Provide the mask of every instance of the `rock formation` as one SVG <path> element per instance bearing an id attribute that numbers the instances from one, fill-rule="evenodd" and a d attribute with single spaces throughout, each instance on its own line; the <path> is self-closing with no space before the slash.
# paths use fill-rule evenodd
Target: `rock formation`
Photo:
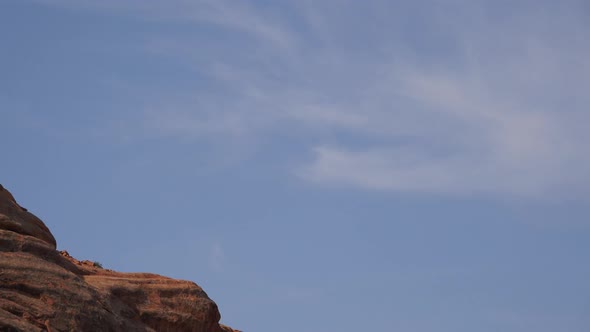
<path id="1" fill-rule="evenodd" d="M 196 283 L 145 273 L 122 273 L 104 269 L 89 261 L 78 261 L 65 251 L 57 252 L 55 239 L 43 222 L 18 204 L 10 193 L 0 185 L 0 331 L 146 331 L 239 332 L 219 324 L 220 316 L 217 306 Z"/>

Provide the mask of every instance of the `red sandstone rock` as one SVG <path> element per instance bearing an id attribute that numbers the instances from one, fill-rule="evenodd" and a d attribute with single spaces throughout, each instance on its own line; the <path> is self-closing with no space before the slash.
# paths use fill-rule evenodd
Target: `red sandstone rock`
<path id="1" fill-rule="evenodd" d="M 11 194 L 0 185 L 0 331 L 159 331 L 224 332 L 240 332 L 219 324 L 220 315 L 217 306 L 198 285 L 192 282 L 173 279 L 149 273 L 121 273 L 100 268 L 90 261 L 78 261 L 65 251 L 57 252 L 55 238 L 42 221 L 16 203 Z"/>
<path id="2" fill-rule="evenodd" d="M 8 230 L 23 234 L 29 235 L 45 241 L 55 249 L 56 245 L 55 239 L 49 230 L 41 220 L 17 204 L 12 194 L 5 189 L 0 184 L 0 229 Z"/>

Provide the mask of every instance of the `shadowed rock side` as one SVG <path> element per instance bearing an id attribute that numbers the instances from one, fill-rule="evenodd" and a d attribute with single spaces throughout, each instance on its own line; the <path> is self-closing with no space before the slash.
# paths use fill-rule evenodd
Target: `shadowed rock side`
<path id="1" fill-rule="evenodd" d="M 173 279 L 149 273 L 121 273 L 96 267 L 91 261 L 78 261 L 64 251 L 56 251 L 56 240 L 43 222 L 18 204 L 9 192 L 0 185 L 0 331 L 146 331 L 239 332 L 219 324 L 220 314 L 216 305 L 199 286 L 192 282 Z"/>

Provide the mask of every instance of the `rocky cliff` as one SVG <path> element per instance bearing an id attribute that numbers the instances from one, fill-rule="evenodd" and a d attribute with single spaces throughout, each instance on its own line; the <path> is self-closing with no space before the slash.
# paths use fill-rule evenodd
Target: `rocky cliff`
<path id="1" fill-rule="evenodd" d="M 238 332 L 219 323 L 220 315 L 217 306 L 196 283 L 145 273 L 122 273 L 104 269 L 89 261 L 78 261 L 66 252 L 56 250 L 56 240 L 42 221 L 19 205 L 11 194 L 0 185 L 0 331 L 171 331 L 214 332 Z"/>

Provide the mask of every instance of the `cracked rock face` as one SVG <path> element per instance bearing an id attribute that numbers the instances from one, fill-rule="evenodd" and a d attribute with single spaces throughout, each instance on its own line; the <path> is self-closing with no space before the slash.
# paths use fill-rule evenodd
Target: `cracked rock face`
<path id="1" fill-rule="evenodd" d="M 143 273 L 122 273 L 100 268 L 89 261 L 78 261 L 65 251 L 57 252 L 55 239 L 43 222 L 18 204 L 10 193 L 0 185 L 0 331 L 181 331 L 204 332 L 237 332 L 230 328 L 219 324 L 220 315 L 217 306 L 197 284 L 189 281 L 177 280 L 153 274 Z"/>

